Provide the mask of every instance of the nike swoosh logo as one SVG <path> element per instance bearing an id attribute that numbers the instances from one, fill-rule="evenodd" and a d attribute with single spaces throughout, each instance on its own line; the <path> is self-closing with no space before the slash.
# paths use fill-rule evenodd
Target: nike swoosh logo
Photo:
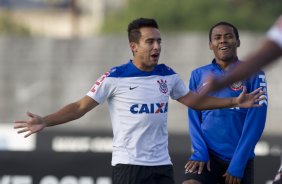
<path id="1" fill-rule="evenodd" d="M 129 90 L 132 90 L 138 87 L 139 86 L 131 87 L 130 85 Z"/>

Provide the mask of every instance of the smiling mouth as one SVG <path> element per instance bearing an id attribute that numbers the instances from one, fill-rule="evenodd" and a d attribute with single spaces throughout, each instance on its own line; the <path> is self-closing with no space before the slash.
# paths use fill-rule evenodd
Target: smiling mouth
<path id="1" fill-rule="evenodd" d="M 155 59 L 157 59 L 159 56 L 159 54 L 152 54 L 151 57 Z"/>
<path id="2" fill-rule="evenodd" d="M 222 47 L 218 49 L 221 50 L 225 51 L 229 49 L 228 47 Z"/>

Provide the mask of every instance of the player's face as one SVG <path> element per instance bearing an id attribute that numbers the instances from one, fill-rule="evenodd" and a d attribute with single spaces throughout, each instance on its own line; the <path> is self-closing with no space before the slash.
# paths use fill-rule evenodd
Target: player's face
<path id="1" fill-rule="evenodd" d="M 237 40 L 234 33 L 233 28 L 226 25 L 221 25 L 216 27 L 212 30 L 211 39 L 211 40 L 209 44 L 210 49 L 213 50 L 215 57 L 217 62 L 227 63 L 235 61 L 237 57 L 237 48 L 240 44 L 240 40 Z"/>
<path id="2" fill-rule="evenodd" d="M 140 37 L 139 43 L 131 43 L 130 45 L 132 50 L 134 54 L 134 58 L 133 61 L 136 66 L 140 69 L 144 71 L 152 71 L 154 68 L 158 63 L 159 58 L 161 50 L 161 41 L 160 32 L 158 29 L 149 27 L 144 27 L 140 29 L 141 35 L 141 39 Z"/>

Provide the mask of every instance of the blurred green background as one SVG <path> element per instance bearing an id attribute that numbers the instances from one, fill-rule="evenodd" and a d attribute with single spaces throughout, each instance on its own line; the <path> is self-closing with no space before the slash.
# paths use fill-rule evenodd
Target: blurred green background
<path id="1" fill-rule="evenodd" d="M 241 30 L 247 30 L 259 32 L 266 31 L 273 22 L 282 12 L 282 0 L 199 0 L 127 0 L 122 7 L 114 9 L 109 8 L 105 8 L 103 13 L 104 17 L 102 25 L 98 32 L 101 34 L 124 32 L 129 21 L 138 17 L 152 17 L 158 20 L 160 26 L 163 32 L 167 32 L 202 31 L 207 31 L 214 23 L 222 20 L 231 22 L 237 26 Z M 5 34 L 11 34 L 30 35 L 30 31 L 29 26 L 22 22 L 16 20 L 9 14 L 14 8 L 10 8 L 0 13 L 0 33 Z M 87 9 L 79 7 L 81 2 L 79 1 L 72 0 L 72 4 L 78 6 L 73 8 L 77 16 L 82 16 L 87 13 Z"/>
<path id="2" fill-rule="evenodd" d="M 103 32 L 124 32 L 124 29 L 130 20 L 140 16 L 147 17 L 153 17 L 157 19 L 163 31 L 207 31 L 214 23 L 222 20 L 229 21 L 236 25 L 240 30 L 265 31 L 282 12 L 282 0 L 246 0 L 248 1 L 240 0 L 152 0 L 148 1 L 140 0 L 130 0 L 128 6 L 117 12 L 107 12 L 105 23 L 103 27 Z"/>

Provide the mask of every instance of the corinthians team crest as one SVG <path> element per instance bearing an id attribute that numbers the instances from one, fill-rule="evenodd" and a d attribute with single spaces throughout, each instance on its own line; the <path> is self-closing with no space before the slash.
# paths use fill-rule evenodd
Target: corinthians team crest
<path id="1" fill-rule="evenodd" d="M 156 82 L 158 82 L 160 86 L 159 89 L 162 93 L 166 94 L 168 92 L 168 88 L 166 82 L 166 80 L 163 80 L 161 79 Z"/>
<path id="2" fill-rule="evenodd" d="M 239 82 L 236 82 L 230 85 L 230 88 L 235 91 L 237 91 L 243 89 L 243 82 L 241 81 L 237 81 Z"/>

